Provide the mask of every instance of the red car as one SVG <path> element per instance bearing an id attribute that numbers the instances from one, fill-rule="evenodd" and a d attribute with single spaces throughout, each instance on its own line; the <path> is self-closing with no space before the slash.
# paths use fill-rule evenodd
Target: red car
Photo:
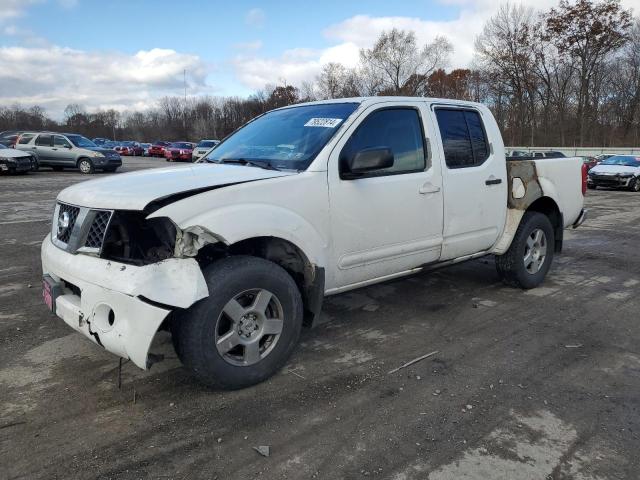
<path id="1" fill-rule="evenodd" d="M 188 142 L 174 142 L 165 148 L 164 156 L 167 161 L 187 161 L 191 162 L 192 160 L 193 144 Z"/>
<path id="2" fill-rule="evenodd" d="M 163 157 L 165 153 L 165 148 L 169 146 L 171 144 L 170 142 L 160 141 L 155 141 L 151 146 L 148 153 L 150 157 Z"/>
<path id="3" fill-rule="evenodd" d="M 132 156 L 134 155 L 133 150 L 131 147 L 124 145 L 119 145 L 113 148 L 113 149 L 118 152 L 121 156 Z"/>

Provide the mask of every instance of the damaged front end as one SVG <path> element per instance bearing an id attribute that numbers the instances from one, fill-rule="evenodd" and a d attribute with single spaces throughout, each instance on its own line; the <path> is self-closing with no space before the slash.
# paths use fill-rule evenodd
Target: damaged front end
<path id="1" fill-rule="evenodd" d="M 149 348 L 158 329 L 174 310 L 188 308 L 199 300 L 208 296 L 208 288 L 197 260 L 176 251 L 183 249 L 185 235 L 167 218 L 147 218 L 148 212 L 97 210 L 59 203 L 54 214 L 52 234 L 43 241 L 42 252 L 43 274 L 51 292 L 56 292 L 50 303 L 51 310 L 73 328 L 114 354 L 130 359 L 143 370 L 151 366 Z"/>

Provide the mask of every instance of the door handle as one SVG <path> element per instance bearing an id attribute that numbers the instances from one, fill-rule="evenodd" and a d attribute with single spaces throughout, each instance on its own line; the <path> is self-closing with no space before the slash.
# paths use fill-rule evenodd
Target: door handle
<path id="1" fill-rule="evenodd" d="M 485 182 L 486 185 L 495 185 L 500 184 L 502 183 L 502 179 L 496 178 L 492 176 L 488 179 Z"/>
<path id="2" fill-rule="evenodd" d="M 52 148 L 52 150 L 56 151 L 59 149 L 55 148 Z"/>
<path id="3" fill-rule="evenodd" d="M 429 194 L 436 193 L 440 191 L 440 187 L 432 184 L 431 182 L 427 182 L 421 186 L 419 190 L 420 195 L 421 194 Z"/>

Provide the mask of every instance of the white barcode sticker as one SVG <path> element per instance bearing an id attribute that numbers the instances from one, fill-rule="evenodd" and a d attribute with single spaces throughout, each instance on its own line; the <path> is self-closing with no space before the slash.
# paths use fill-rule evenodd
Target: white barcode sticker
<path id="1" fill-rule="evenodd" d="M 312 118 L 303 126 L 308 127 L 315 127 L 334 128 L 341 123 L 342 119 L 332 118 Z"/>

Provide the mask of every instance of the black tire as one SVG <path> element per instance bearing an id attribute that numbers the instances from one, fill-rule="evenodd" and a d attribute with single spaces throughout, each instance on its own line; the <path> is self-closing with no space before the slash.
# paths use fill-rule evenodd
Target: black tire
<path id="1" fill-rule="evenodd" d="M 639 192 L 640 190 L 640 181 L 637 177 L 633 179 L 632 179 L 629 185 L 629 190 L 635 192 Z"/>
<path id="2" fill-rule="evenodd" d="M 53 171 L 54 171 L 58 172 L 63 171 L 63 167 L 57 166 L 52 166 Z"/>
<path id="3" fill-rule="evenodd" d="M 553 261 L 555 243 L 554 230 L 549 218 L 544 214 L 536 212 L 525 212 L 510 247 L 505 254 L 496 257 L 496 267 L 499 275 L 504 283 L 510 286 L 525 289 L 531 289 L 541 285 Z M 535 273 L 530 272 L 525 265 L 525 257 L 528 247 L 527 243 L 529 239 L 538 229 L 544 233 L 546 249 L 545 255 L 538 269 Z"/>
<path id="4" fill-rule="evenodd" d="M 83 174 L 92 174 L 95 172 L 95 168 L 93 162 L 88 158 L 82 158 L 78 160 L 77 166 Z"/>
<path id="5" fill-rule="evenodd" d="M 588 184 L 587 187 L 588 189 L 595 190 L 597 189 L 597 186 L 592 184 Z"/>
<path id="6" fill-rule="evenodd" d="M 183 363 L 200 382 L 212 387 L 226 389 L 239 389 L 262 382 L 277 372 L 289 358 L 298 341 L 302 325 L 303 311 L 302 298 L 294 280 L 282 267 L 261 258 L 248 256 L 226 257 L 210 265 L 203 272 L 208 285 L 210 295 L 185 311 L 177 313 L 172 322 L 173 340 L 176 352 Z M 267 311 L 277 302 L 281 320 L 281 330 L 278 337 L 262 336 L 262 329 L 255 328 L 260 351 L 257 362 L 249 365 L 241 365 L 248 357 L 246 347 L 241 344 L 222 354 L 216 346 L 216 338 L 223 337 L 232 332 L 236 338 L 246 341 L 240 333 L 243 326 L 242 322 L 234 322 L 223 311 L 231 301 L 252 290 L 266 291 L 272 295 Z M 252 301 L 249 293 L 248 312 L 257 296 Z M 249 331 L 254 332 L 253 324 Z M 264 345 L 259 342 L 266 340 Z"/>

